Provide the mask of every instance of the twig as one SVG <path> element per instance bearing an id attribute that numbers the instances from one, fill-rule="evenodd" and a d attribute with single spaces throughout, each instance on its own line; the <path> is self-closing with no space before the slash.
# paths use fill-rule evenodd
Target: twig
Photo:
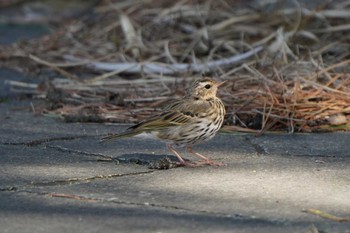
<path id="1" fill-rule="evenodd" d="M 64 76 L 70 79 L 74 80 L 78 80 L 78 78 L 74 75 L 60 68 L 54 64 L 43 60 L 38 57 L 35 56 L 31 54 L 29 54 L 29 58 L 36 62 L 40 64 L 45 65 L 55 70 Z"/>
<path id="2" fill-rule="evenodd" d="M 303 212 L 313 214 L 326 219 L 338 222 L 350 222 L 350 218 L 339 217 L 325 212 L 323 212 L 317 209 L 309 208 L 311 209 L 303 210 Z"/>
<path id="3" fill-rule="evenodd" d="M 120 70 L 124 73 L 130 73 L 128 74 L 136 73 L 140 73 L 151 74 L 155 73 L 166 74 L 168 75 L 171 74 L 187 72 L 202 72 L 211 71 L 218 67 L 230 65 L 237 63 L 254 55 L 263 50 L 263 46 L 259 46 L 247 52 L 225 59 L 211 61 L 206 64 L 190 64 L 182 63 L 172 64 L 150 63 L 134 63 L 136 62 L 128 63 L 112 63 L 89 61 L 88 67 L 98 70 L 105 71 L 115 71 Z M 76 58 L 70 56 L 66 56 L 66 58 L 75 61 L 88 61 L 88 60 Z"/>
<path id="4" fill-rule="evenodd" d="M 318 72 L 315 74 L 314 74 L 307 79 L 311 80 L 315 80 L 314 79 L 322 74 L 327 73 L 329 71 L 338 67 L 346 65 L 350 63 L 350 59 L 343 61 L 332 65 L 328 67 L 323 69 L 319 72 Z"/>

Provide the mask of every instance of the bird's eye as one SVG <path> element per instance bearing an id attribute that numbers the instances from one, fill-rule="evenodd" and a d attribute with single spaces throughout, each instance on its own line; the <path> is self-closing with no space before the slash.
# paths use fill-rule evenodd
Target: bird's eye
<path id="1" fill-rule="evenodd" d="M 210 86 L 212 85 L 209 84 L 205 85 L 206 90 L 207 89 L 210 89 L 212 87 Z"/>

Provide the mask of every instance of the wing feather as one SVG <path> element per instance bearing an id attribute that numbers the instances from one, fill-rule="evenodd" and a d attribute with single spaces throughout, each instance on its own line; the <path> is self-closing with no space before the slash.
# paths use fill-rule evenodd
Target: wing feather
<path id="1" fill-rule="evenodd" d="M 189 115 L 184 114 L 183 112 L 177 111 L 168 111 L 156 116 L 155 116 L 129 128 L 128 130 L 132 130 L 149 131 L 158 130 L 164 128 L 181 125 L 191 121 L 192 117 Z"/>
<path id="2" fill-rule="evenodd" d="M 145 132 L 149 132 L 180 125 L 192 123 L 194 118 L 195 118 L 206 112 L 207 109 L 211 107 L 206 101 L 198 101 L 198 103 L 192 103 L 189 107 L 188 100 L 183 99 L 174 103 L 170 105 L 165 108 L 163 113 L 160 114 L 147 119 L 127 129 L 124 133 L 109 135 L 103 138 L 102 137 L 102 141 L 121 138 L 134 136 L 141 133 Z"/>

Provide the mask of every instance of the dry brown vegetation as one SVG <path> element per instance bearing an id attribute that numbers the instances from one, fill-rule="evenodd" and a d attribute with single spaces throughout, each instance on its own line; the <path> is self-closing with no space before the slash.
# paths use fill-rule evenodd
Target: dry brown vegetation
<path id="1" fill-rule="evenodd" d="M 350 78 L 349 74 L 350 52 L 350 1 L 330 1 L 311 9 L 296 1 L 226 1 L 202 1 L 112 0 L 102 2 L 93 8 L 93 13 L 65 23 L 52 34 L 41 39 L 18 43 L 12 46 L 0 48 L 0 58 L 9 65 L 19 67 L 23 70 L 40 73 L 45 69 L 53 70 L 57 77 L 38 85 L 27 83 L 9 82 L 13 89 L 34 92 L 38 98 L 46 98 L 46 105 L 35 109 L 46 115 L 58 115 L 67 121 L 134 122 L 155 113 L 170 100 L 181 98 L 188 83 L 201 76 L 211 76 L 228 81 L 219 94 L 226 104 L 227 110 L 225 130 L 254 131 L 260 133 L 273 130 L 312 132 L 350 129 Z"/>

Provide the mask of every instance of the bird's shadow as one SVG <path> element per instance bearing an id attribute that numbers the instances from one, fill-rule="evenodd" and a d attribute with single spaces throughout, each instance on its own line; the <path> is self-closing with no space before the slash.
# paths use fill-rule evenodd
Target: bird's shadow
<path id="1" fill-rule="evenodd" d="M 161 170 L 166 169 L 175 168 L 180 166 L 176 157 L 177 156 L 161 154 L 161 155 L 137 153 L 134 153 L 130 154 L 123 154 L 119 156 L 114 158 L 114 160 L 117 164 L 124 163 L 131 163 L 146 166 L 151 169 L 157 169 Z"/>

